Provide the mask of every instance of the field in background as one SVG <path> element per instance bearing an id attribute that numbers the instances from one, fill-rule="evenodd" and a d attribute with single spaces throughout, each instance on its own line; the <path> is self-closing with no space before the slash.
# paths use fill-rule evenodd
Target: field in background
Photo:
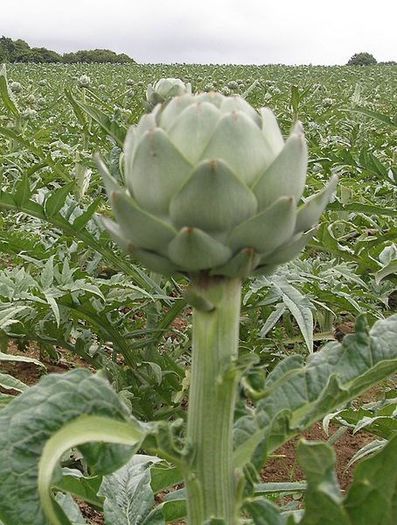
<path id="1" fill-rule="evenodd" d="M 300 258 L 278 269 L 271 277 L 252 278 L 245 283 L 241 331 L 241 354 L 254 352 L 267 370 L 271 370 L 281 357 L 294 353 L 309 355 L 329 340 L 340 339 L 354 330 L 355 322 L 364 313 L 369 324 L 397 311 L 397 66 L 331 67 L 147 65 L 52 65 L 8 65 L 8 85 L 0 84 L 0 350 L 9 354 L 0 353 L 0 407 L 48 371 L 60 372 L 79 365 L 103 370 L 137 417 L 146 420 L 184 416 L 189 379 L 190 349 L 190 312 L 182 297 L 184 279 L 168 280 L 148 272 L 120 252 L 104 231 L 98 215 L 111 213 L 92 157 L 95 152 L 102 153 L 116 178 L 122 178 L 122 145 L 127 127 L 136 123 L 144 112 L 146 86 L 162 77 L 176 77 L 191 83 L 193 92 L 213 91 L 244 96 L 253 107 L 269 106 L 275 113 L 286 137 L 297 118 L 303 123 L 309 147 L 308 195 L 321 189 L 333 173 L 340 176 L 337 194 L 322 218 L 318 233 Z M 341 459 L 338 469 L 343 488 L 351 482 L 344 469 L 354 453 L 375 435 L 388 437 L 390 419 L 371 427 L 368 417 L 377 413 L 378 405 L 366 405 L 396 388 L 394 378 L 354 405 L 337 424 L 366 427 L 369 432 L 363 437 L 344 435 L 337 450 Z M 286 481 L 301 479 L 301 473 L 295 473 L 294 452 L 288 445 L 282 451 L 281 463 L 272 463 L 263 474 L 263 480 Z M 325 439 L 319 424 L 308 437 Z M 394 409 L 397 401 L 387 394 Z M 244 378 L 247 384 L 256 378 Z"/>

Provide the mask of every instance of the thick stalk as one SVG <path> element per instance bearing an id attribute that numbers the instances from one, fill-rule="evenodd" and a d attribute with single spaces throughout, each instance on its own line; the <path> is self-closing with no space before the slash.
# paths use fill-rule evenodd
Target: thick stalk
<path id="1" fill-rule="evenodd" d="M 201 525 L 212 518 L 221 518 L 229 525 L 236 525 L 236 482 L 234 478 L 232 434 L 237 382 L 236 363 L 238 352 L 241 283 L 239 279 L 219 279 L 211 278 L 195 283 L 194 288 L 198 295 L 213 305 L 213 309 L 208 311 L 193 308 L 193 351 L 187 427 L 187 441 L 193 450 L 193 460 L 185 479 L 188 503 L 188 525 Z"/>

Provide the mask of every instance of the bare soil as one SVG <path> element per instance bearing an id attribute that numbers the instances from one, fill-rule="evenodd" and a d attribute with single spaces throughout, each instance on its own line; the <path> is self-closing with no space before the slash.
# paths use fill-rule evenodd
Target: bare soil
<path id="1" fill-rule="evenodd" d="M 278 449 L 273 456 L 267 463 L 260 476 L 264 482 L 286 482 L 299 481 L 304 479 L 303 473 L 296 459 L 296 446 L 300 438 L 300 436 L 291 440 Z M 346 490 L 352 482 L 354 466 L 347 468 L 348 463 L 354 454 L 362 447 L 374 439 L 367 433 L 361 432 L 354 434 L 348 430 L 334 445 L 334 449 L 336 453 L 336 472 L 339 483 L 342 490 Z M 326 442 L 329 438 L 323 430 L 321 423 L 317 423 L 308 431 L 304 433 L 303 437 L 308 440 Z M 330 426 L 329 434 L 331 435 L 336 431 L 338 427 Z"/>

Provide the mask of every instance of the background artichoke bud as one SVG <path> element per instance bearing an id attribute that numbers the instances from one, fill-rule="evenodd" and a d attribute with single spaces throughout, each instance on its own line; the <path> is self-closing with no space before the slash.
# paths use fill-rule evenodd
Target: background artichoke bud
<path id="1" fill-rule="evenodd" d="M 141 118 L 137 126 L 130 128 L 124 145 L 124 171 L 127 188 L 121 188 L 99 158 L 98 163 L 117 222 L 106 219 L 103 224 L 122 248 L 132 253 L 149 269 L 162 274 L 182 273 L 190 275 L 201 272 L 228 277 L 243 277 L 254 272 L 267 272 L 297 256 L 313 235 L 320 217 L 336 187 L 337 177 L 332 178 L 324 189 L 298 206 L 306 181 L 307 149 L 301 124 L 297 123 L 285 142 L 273 113 L 265 107 L 259 113 L 240 97 L 226 97 L 218 93 L 187 94 L 174 98 Z"/>
<path id="2" fill-rule="evenodd" d="M 185 84 L 182 80 L 175 78 L 162 78 L 153 85 L 149 84 L 146 91 L 146 109 L 149 113 L 157 104 L 166 102 L 176 96 L 181 96 L 185 94 L 191 94 L 191 83 Z"/>

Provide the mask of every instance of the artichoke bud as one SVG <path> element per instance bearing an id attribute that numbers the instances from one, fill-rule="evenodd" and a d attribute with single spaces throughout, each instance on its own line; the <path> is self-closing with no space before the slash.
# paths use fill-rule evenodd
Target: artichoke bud
<path id="1" fill-rule="evenodd" d="M 255 273 L 270 273 L 275 268 L 297 256 L 314 234 L 320 217 L 336 188 L 337 177 L 332 178 L 322 191 L 299 204 L 305 187 L 308 154 L 302 126 L 298 122 L 285 142 L 274 115 L 267 107 L 256 112 L 241 96 L 226 97 L 219 93 L 204 93 L 197 96 L 185 91 L 181 81 L 163 79 L 150 90 L 149 99 L 155 93 L 165 100 L 169 93 L 180 90 L 182 94 L 173 97 L 165 104 L 157 105 L 153 111 L 143 116 L 137 125 L 129 129 L 125 142 L 123 159 L 126 188 L 120 186 L 110 174 L 105 164 L 98 158 L 97 163 L 112 205 L 116 223 L 106 219 L 103 223 L 115 241 L 150 270 L 167 275 L 182 273 L 193 277 L 199 275 L 242 277 Z"/>
<path id="2" fill-rule="evenodd" d="M 167 102 L 176 96 L 181 96 L 185 94 L 191 94 L 191 87 L 190 83 L 185 84 L 182 80 L 175 78 L 162 78 L 153 85 L 149 84 L 146 91 L 146 109 L 148 113 L 158 104 L 162 104 Z"/>

